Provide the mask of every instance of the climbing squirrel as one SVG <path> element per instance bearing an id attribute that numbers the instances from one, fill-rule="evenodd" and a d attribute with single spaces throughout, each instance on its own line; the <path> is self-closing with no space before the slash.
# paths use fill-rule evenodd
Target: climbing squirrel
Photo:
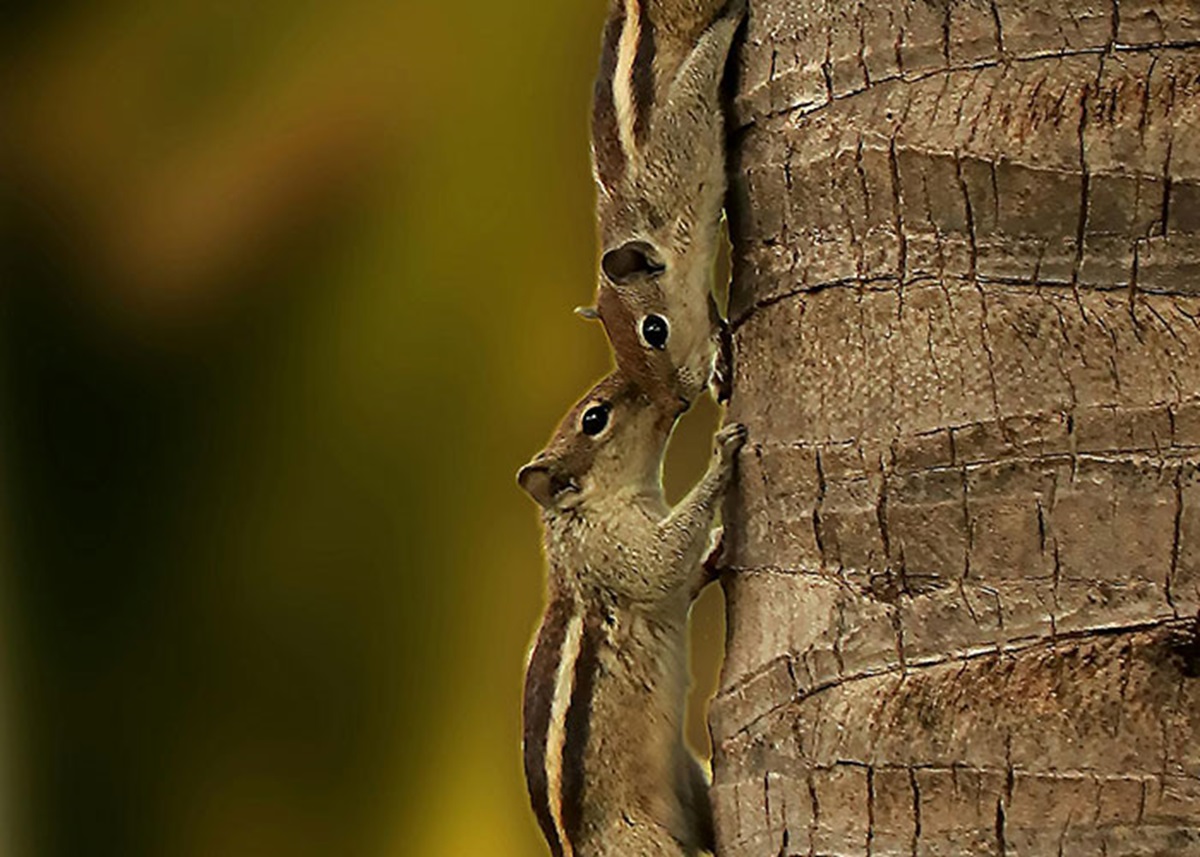
<path id="1" fill-rule="evenodd" d="M 594 313 L 605 325 L 620 367 L 647 389 L 666 388 L 686 407 L 711 383 L 720 402 L 728 398 L 728 335 L 711 290 L 718 247 L 720 214 L 725 194 L 725 126 L 720 89 L 730 44 L 745 12 L 746 0 L 612 0 L 603 39 L 600 66 L 594 92 L 591 129 L 593 171 L 597 187 L 597 215 L 602 254 Z"/>
<path id="2" fill-rule="evenodd" d="M 678 414 L 617 371 L 600 382 L 566 414 L 547 447 L 519 471 L 518 482 L 541 507 L 548 574 L 547 606 L 528 661 L 524 695 L 524 766 L 532 806 L 553 857 L 662 857 L 694 854 L 714 846 L 706 777 L 682 741 L 682 721 L 687 683 L 686 622 L 690 603 L 707 578 L 704 563 L 714 516 L 729 484 L 736 455 L 747 437 L 743 425 L 727 425 L 717 433 L 714 457 L 705 475 L 674 509 L 666 504 L 660 480 L 664 451 Z"/>

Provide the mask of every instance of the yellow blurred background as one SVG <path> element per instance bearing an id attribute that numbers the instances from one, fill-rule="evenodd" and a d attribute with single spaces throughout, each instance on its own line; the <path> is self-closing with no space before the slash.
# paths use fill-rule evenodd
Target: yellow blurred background
<path id="1" fill-rule="evenodd" d="M 512 479 L 568 406 L 609 364 L 602 331 L 570 314 L 593 295 L 595 256 L 586 119 L 605 3 L 384 2 L 6 3 L 0 84 L 0 164 L 5 264 L 0 290 L 0 855 L 536 855 L 545 853 L 525 799 L 519 753 L 522 662 L 541 607 L 543 580 L 536 512 Z M 674 497 L 705 464 L 715 408 L 691 414 L 672 447 L 669 486 Z M 695 633 L 704 687 L 711 687 L 723 632 L 719 594 L 708 592 Z M 688 737 L 703 749 L 703 720 L 693 712 Z"/>

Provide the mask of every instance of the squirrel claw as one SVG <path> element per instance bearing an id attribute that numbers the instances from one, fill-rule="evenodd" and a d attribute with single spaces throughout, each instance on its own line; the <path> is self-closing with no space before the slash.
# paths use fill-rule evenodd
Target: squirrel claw
<path id="1" fill-rule="evenodd" d="M 716 434 L 716 440 L 719 450 L 726 455 L 733 455 L 741 449 L 747 439 L 748 431 L 745 425 L 738 423 L 731 423 L 722 427 Z"/>

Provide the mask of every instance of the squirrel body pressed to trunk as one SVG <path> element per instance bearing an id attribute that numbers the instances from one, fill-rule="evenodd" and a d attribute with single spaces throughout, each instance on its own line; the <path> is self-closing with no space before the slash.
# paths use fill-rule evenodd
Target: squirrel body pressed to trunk
<path id="1" fill-rule="evenodd" d="M 721 83 L 731 43 L 746 9 L 744 0 L 612 0 L 593 99 L 592 152 L 597 191 L 597 220 L 602 251 L 596 309 L 609 335 L 619 366 L 648 389 L 660 387 L 688 406 L 711 382 L 721 400 L 727 397 L 728 357 L 724 325 L 712 294 L 714 269 L 718 251 L 720 214 L 725 194 L 725 121 L 721 103 Z"/>
<path id="2" fill-rule="evenodd" d="M 730 425 L 718 432 L 715 456 L 705 476 L 674 509 L 663 498 L 661 470 L 664 451 L 679 411 L 663 404 L 617 372 L 600 382 L 566 415 L 547 448 L 519 471 L 519 482 L 541 507 L 548 569 L 547 606 L 527 666 L 524 708 L 524 763 L 531 804 L 554 857 L 610 857 L 690 855 L 712 847 L 712 826 L 705 776 L 681 739 L 687 681 L 686 626 L 690 603 L 707 578 L 704 563 L 715 513 L 729 483 L 735 455 L 745 440 L 745 428 Z"/>

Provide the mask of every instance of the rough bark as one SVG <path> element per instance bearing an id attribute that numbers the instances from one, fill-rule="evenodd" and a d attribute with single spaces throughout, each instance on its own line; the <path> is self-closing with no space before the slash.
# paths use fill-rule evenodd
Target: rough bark
<path id="1" fill-rule="evenodd" d="M 1090 3 L 1055 0 L 753 0 L 738 73 L 731 219 L 735 272 L 731 301 L 736 360 L 731 416 L 751 428 L 727 519 L 729 640 L 721 688 L 712 707 L 716 810 L 723 855 L 1200 855 L 1200 665 L 1196 640 L 1200 584 L 1200 3 L 1159 0 Z"/>

